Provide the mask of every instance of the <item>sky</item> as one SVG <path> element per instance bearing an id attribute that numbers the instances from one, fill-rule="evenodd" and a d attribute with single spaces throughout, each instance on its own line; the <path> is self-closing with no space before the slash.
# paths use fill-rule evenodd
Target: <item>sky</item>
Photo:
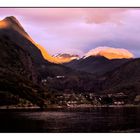
<path id="1" fill-rule="evenodd" d="M 133 53 L 135 57 L 140 57 L 140 9 L 136 8 L 0 8 L 0 20 L 8 16 L 15 16 L 19 21 L 27 32 L 32 38 L 36 42 L 43 46 L 50 54 L 66 53 L 75 54 L 82 56 L 89 51 L 97 47 L 101 47 L 103 46 L 117 48 L 122 48 L 126 49 L 132 53 Z"/>

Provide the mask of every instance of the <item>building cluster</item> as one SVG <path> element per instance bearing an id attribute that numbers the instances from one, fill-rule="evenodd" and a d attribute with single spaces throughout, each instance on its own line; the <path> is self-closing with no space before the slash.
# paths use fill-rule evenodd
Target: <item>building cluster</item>
<path id="1" fill-rule="evenodd" d="M 74 93 L 72 94 L 64 93 L 66 94 L 61 94 L 55 95 L 55 98 L 54 96 L 53 101 L 55 100 L 55 102 L 53 102 L 55 104 L 69 106 L 74 106 L 82 104 L 89 104 L 97 106 L 104 105 L 124 105 L 128 103 L 128 96 L 123 93 L 110 94 L 102 95 L 97 95 L 94 93 L 86 93 L 88 94 L 84 93 L 78 94 Z M 136 99 L 137 101 L 140 97 L 137 97 Z"/>

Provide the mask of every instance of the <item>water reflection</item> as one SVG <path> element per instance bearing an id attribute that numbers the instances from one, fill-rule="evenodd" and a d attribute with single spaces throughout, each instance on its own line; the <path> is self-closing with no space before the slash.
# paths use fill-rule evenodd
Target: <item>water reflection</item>
<path id="1" fill-rule="evenodd" d="M 85 109 L 81 109 L 59 110 L 49 111 L 49 110 L 44 112 L 40 111 L 1 111 L 0 114 L 0 124 L 1 122 L 0 131 L 3 132 L 140 132 L 140 108 L 126 108 L 120 107 L 122 108 L 107 108 Z"/>

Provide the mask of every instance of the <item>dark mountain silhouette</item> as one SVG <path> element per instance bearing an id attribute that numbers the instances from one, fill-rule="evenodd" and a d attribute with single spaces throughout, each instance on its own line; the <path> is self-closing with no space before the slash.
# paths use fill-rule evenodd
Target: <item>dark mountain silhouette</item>
<path id="1" fill-rule="evenodd" d="M 101 75 L 109 71 L 111 71 L 116 68 L 120 66 L 130 60 L 128 59 L 114 59 L 110 60 L 102 56 L 90 56 L 86 58 L 82 58 L 78 60 L 74 60 L 68 63 L 65 63 L 64 65 L 77 70 L 86 72 L 98 75 Z"/>
<path id="2" fill-rule="evenodd" d="M 33 64 L 30 54 L 27 52 L 21 47 L 10 40 L 8 36 L 5 35 L 0 37 L 0 53 L 1 51 L 0 60 L 0 95 L 1 99 L 0 104 L 7 104 L 14 103 L 16 98 L 22 98 L 31 101 L 31 102 L 40 106 L 42 106 L 44 105 L 44 101 L 41 97 L 41 95 L 39 92 L 40 89 L 41 91 L 41 86 L 39 83 L 39 76 Z M 5 97 L 4 102 L 2 102 L 2 98 L 4 94 L 6 94 Z M 11 101 L 10 102 L 5 102 L 6 98 L 9 98 L 7 99 Z"/>
<path id="3" fill-rule="evenodd" d="M 120 92 L 125 92 L 123 93 L 130 95 L 128 96 L 133 98 L 136 96 L 134 95 L 140 94 L 140 58 L 136 58 L 138 59 L 132 59 L 126 63 L 122 65 L 114 70 L 105 74 L 101 78 L 100 84 L 102 85 L 101 93 L 105 94 L 110 93 L 114 94 Z"/>

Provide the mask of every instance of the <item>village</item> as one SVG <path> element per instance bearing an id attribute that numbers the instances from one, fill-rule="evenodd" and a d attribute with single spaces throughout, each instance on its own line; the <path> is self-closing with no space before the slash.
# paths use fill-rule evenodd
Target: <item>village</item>
<path id="1" fill-rule="evenodd" d="M 130 102 L 128 96 L 123 93 L 110 94 L 104 95 L 97 95 L 94 93 L 88 93 L 74 94 L 76 93 L 70 94 L 67 93 L 63 94 L 55 94 L 52 98 L 52 99 L 50 98 L 49 102 L 50 106 L 51 104 L 56 105 L 62 107 L 98 107 L 121 106 L 127 106 L 139 105 L 140 103 L 140 97 L 138 94 L 135 98 L 133 102 Z"/>
<path id="2" fill-rule="evenodd" d="M 130 100 L 130 99 L 129 95 L 123 92 L 114 93 L 110 94 L 110 93 L 101 94 L 93 92 L 76 92 L 73 90 L 67 89 L 63 91 L 54 90 L 54 87 L 53 89 L 54 91 L 49 94 L 49 98 L 47 95 L 46 99 L 49 99 L 48 104 L 56 106 L 67 107 L 95 107 L 112 106 L 135 106 L 140 105 L 140 95 L 138 95 L 134 96 L 134 98 Z M 42 82 L 42 83 L 44 86 L 49 85 L 48 82 L 48 81 L 53 80 L 58 80 L 62 82 L 64 79 L 65 81 L 65 76 L 58 76 L 54 77 L 48 77 L 47 79 L 43 79 Z M 61 85 L 57 86 L 60 87 L 60 86 Z"/>

